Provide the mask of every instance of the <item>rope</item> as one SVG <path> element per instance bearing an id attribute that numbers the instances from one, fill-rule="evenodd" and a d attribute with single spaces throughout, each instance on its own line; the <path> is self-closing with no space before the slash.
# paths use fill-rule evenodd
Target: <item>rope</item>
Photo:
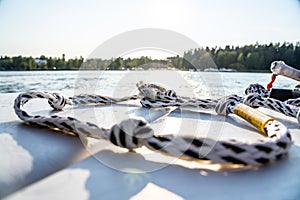
<path id="1" fill-rule="evenodd" d="M 219 100 L 206 99 L 202 99 L 186 97 L 178 96 L 174 90 L 168 90 L 162 87 L 163 86 L 159 86 L 152 84 L 148 84 L 141 81 L 137 84 L 138 90 L 139 90 L 142 97 L 140 101 L 143 107 L 150 108 L 155 108 L 172 106 L 183 107 L 189 106 L 190 107 L 196 107 L 206 109 L 214 109 L 218 101 Z"/>
<path id="2" fill-rule="evenodd" d="M 177 106 L 194 106 L 209 109 L 214 108 L 218 114 L 226 115 L 234 113 L 239 105 L 243 105 L 241 102 L 243 98 L 235 95 L 216 100 L 204 100 L 177 96 L 175 92 L 156 85 L 140 82 L 137 85 L 141 94 L 119 99 L 97 95 L 81 95 L 70 98 L 66 98 L 56 93 L 40 92 L 29 92 L 19 94 L 15 101 L 14 106 L 15 112 L 20 119 L 31 125 L 36 125 L 75 134 L 76 136 L 89 137 L 108 140 L 112 143 L 116 145 L 130 150 L 144 146 L 154 151 L 171 156 L 178 157 L 182 159 L 201 161 L 210 161 L 214 163 L 225 164 L 227 163 L 245 165 L 255 165 L 264 164 L 278 159 L 285 155 L 292 144 L 290 134 L 286 127 L 276 120 L 270 120 L 262 126 L 268 137 L 250 142 L 240 142 L 234 139 L 230 140 L 218 140 L 207 138 L 195 138 L 184 136 L 167 135 L 165 136 L 155 135 L 154 131 L 142 120 L 131 119 L 125 120 L 109 129 L 103 128 L 88 122 L 83 122 L 71 117 L 61 117 L 56 115 L 48 116 L 31 115 L 23 109 L 25 104 L 30 100 L 36 98 L 46 99 L 52 108 L 56 110 L 62 110 L 65 105 L 91 104 L 111 104 L 138 98 L 142 94 L 141 104 L 146 107 L 164 107 L 172 105 Z"/>
<path id="3" fill-rule="evenodd" d="M 289 99 L 283 102 L 276 99 L 270 98 L 269 99 L 270 92 L 265 89 L 264 88 L 264 87 L 258 84 L 252 84 L 245 90 L 245 94 L 248 95 L 243 99 L 243 103 L 244 103 L 252 107 L 264 107 L 281 113 L 287 116 L 294 117 L 298 120 L 298 123 L 300 123 L 300 112 L 299 108 L 300 104 L 300 98 L 293 99 Z"/>
<path id="4" fill-rule="evenodd" d="M 255 93 L 261 96 L 262 97 L 269 97 L 270 93 L 268 90 L 267 90 L 261 85 L 257 83 L 253 84 L 251 84 L 246 88 L 244 92 L 245 92 L 246 95 L 253 93 Z"/>
<path id="5" fill-rule="evenodd" d="M 283 61 L 275 61 L 271 63 L 271 68 L 270 68 L 273 74 L 280 75 L 290 78 L 295 80 L 300 81 L 300 71 L 284 63 L 286 62 Z"/>
<path id="6" fill-rule="evenodd" d="M 215 109 L 220 99 L 215 100 L 207 99 L 201 99 L 185 97 L 177 96 L 175 91 L 171 90 L 153 88 L 153 84 L 147 84 L 140 81 L 137 85 L 138 88 L 142 97 L 140 101 L 143 107 L 150 108 L 156 108 L 172 106 L 183 107 L 195 107 L 205 109 Z M 281 113 L 291 117 L 296 117 L 300 124 L 299 112 L 299 108 L 295 105 L 300 105 L 300 98 L 296 99 L 291 99 L 284 102 L 271 98 L 269 98 L 270 92 L 261 85 L 256 83 L 257 84 L 250 84 L 245 90 L 245 94 L 248 96 L 242 97 L 234 95 L 235 100 L 238 102 L 242 102 L 247 105 L 254 108 L 260 107 L 264 107 Z M 233 99 L 233 96 L 229 97 Z"/>
<path id="7" fill-rule="evenodd" d="M 267 90 L 270 91 L 273 85 L 271 85 L 275 82 L 277 75 L 276 74 L 272 74 L 270 82 L 267 84 Z"/>
<path id="8" fill-rule="evenodd" d="M 94 104 L 114 104 L 126 101 L 139 99 L 140 98 L 139 95 L 135 95 L 128 97 L 119 98 L 115 98 L 104 96 L 92 94 L 90 95 L 79 95 L 72 97 L 69 98 L 69 99 L 73 105 L 77 105 Z"/>

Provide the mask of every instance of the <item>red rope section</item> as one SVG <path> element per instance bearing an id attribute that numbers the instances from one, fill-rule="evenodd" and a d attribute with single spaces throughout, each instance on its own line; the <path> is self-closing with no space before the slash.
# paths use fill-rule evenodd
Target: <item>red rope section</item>
<path id="1" fill-rule="evenodd" d="M 276 75 L 274 74 L 272 74 L 270 82 L 267 84 L 267 89 L 269 92 L 272 87 L 273 82 L 274 83 L 276 79 Z"/>

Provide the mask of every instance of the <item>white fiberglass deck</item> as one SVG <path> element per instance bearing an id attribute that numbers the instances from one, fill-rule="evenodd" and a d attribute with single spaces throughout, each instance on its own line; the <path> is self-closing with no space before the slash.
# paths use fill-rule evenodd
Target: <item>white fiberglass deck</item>
<path id="1" fill-rule="evenodd" d="M 277 162 L 256 169 L 232 171 L 218 171 L 216 167 L 180 161 L 152 154 L 143 149 L 139 150 L 143 154 L 127 152 L 104 141 L 94 141 L 88 148 L 84 147 L 89 141 L 82 141 L 78 138 L 43 128 L 27 126 L 14 114 L 13 101 L 17 94 L 7 94 L 1 95 L 0 102 L 1 107 L 0 118 L 0 198 L 15 199 L 88 199 L 208 199 L 300 199 L 300 136 L 299 125 L 295 119 L 271 111 L 263 110 L 274 116 L 289 127 L 294 143 L 288 156 Z M 225 118 L 208 113 L 182 112 L 175 111 L 168 116 L 151 125 L 158 133 L 195 134 L 195 129 L 200 136 L 231 138 L 246 140 L 261 137 L 254 128 L 250 127 L 244 122 L 232 116 Z M 120 105 L 112 106 L 85 107 L 72 110 L 67 108 L 58 114 L 62 116 L 72 115 L 83 121 L 93 121 L 101 126 L 109 128 L 115 123 L 129 116 L 143 116 L 147 119 L 148 110 L 140 108 L 137 104 L 129 107 Z M 26 109 L 31 113 L 36 113 L 48 115 L 53 113 L 47 103 L 39 100 L 30 102 Z M 97 152 L 92 157 L 90 152 Z"/>

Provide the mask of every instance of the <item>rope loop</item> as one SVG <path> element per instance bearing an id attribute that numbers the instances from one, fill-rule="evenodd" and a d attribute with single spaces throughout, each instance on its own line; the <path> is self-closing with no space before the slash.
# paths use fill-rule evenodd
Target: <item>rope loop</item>
<path id="1" fill-rule="evenodd" d="M 250 84 L 245 90 L 245 94 L 247 95 L 253 93 L 255 93 L 259 95 L 264 97 L 268 97 L 270 93 L 269 91 L 264 88 L 265 87 L 257 83 L 253 84 Z"/>

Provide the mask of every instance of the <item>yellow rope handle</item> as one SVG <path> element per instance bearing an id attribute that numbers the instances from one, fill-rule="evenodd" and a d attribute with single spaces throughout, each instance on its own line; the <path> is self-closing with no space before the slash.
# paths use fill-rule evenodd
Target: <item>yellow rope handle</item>
<path id="1" fill-rule="evenodd" d="M 263 134 L 263 135 L 268 136 L 266 131 L 265 129 L 265 125 L 270 121 L 276 120 L 275 119 L 264 114 L 244 104 L 237 104 L 239 105 L 235 106 L 234 111 L 235 114 L 241 117 L 253 125 L 260 130 Z"/>

